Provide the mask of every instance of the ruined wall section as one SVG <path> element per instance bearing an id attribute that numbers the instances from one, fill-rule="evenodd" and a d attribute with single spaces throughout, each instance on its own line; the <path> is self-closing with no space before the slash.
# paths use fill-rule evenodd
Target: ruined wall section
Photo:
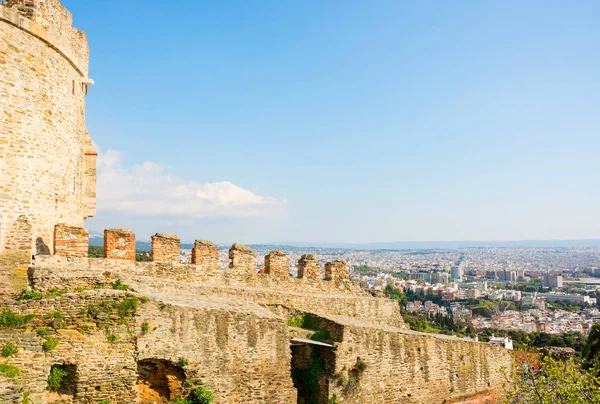
<path id="1" fill-rule="evenodd" d="M 56 0 L 7 0 L 0 7 L 0 253 L 13 251 L 7 239 L 16 229 L 18 217 L 24 217 L 31 225 L 31 234 L 25 235 L 31 252 L 36 253 L 36 241 L 53 251 L 53 226 L 58 223 L 82 227 L 84 218 L 95 215 L 95 205 L 90 199 L 95 196 L 95 156 L 85 125 L 84 113 L 88 70 L 89 51 L 86 36 L 71 26 L 72 20 L 70 13 Z M 14 236 L 21 239 L 22 233 Z"/>
<path id="2" fill-rule="evenodd" d="M 291 378 L 289 338 L 285 320 L 258 306 L 215 297 L 196 297 L 192 303 L 181 296 L 170 295 L 167 306 L 144 305 L 139 315 L 138 322 L 148 322 L 149 331 L 138 338 L 138 360 L 164 358 L 176 363 L 179 358 L 185 358 L 190 362 L 185 368 L 187 379 L 210 389 L 215 395 L 215 403 L 291 403 L 296 401 L 296 393 Z"/>
<path id="3" fill-rule="evenodd" d="M 0 328 L 0 347 L 9 342 L 14 344 L 18 350 L 16 354 L 3 360 L 18 368 L 21 374 L 14 378 L 0 377 L 0 403 L 21 403 L 24 391 L 28 393 L 32 403 L 43 403 L 47 392 L 47 379 L 52 365 L 75 365 L 75 395 L 89 402 L 98 402 L 102 400 L 135 403 L 135 386 L 137 379 L 136 370 L 135 349 L 136 324 L 135 320 L 124 317 L 127 321 L 113 321 L 108 318 L 99 322 L 93 318 L 89 317 L 91 309 L 118 305 L 133 295 L 129 293 L 110 290 L 103 291 L 89 291 L 47 298 L 40 300 L 17 302 L 2 307 L 21 315 L 34 315 L 33 319 L 24 327 L 12 329 Z M 54 338 L 59 341 L 57 347 L 47 352 L 42 347 L 47 338 Z M 113 343 L 107 339 L 106 325 L 117 338 Z M 55 318 L 58 311 L 62 316 L 62 320 Z M 45 334 L 39 334 L 40 330 L 45 330 Z"/>
<path id="4" fill-rule="evenodd" d="M 339 317 L 328 317 L 333 321 L 344 327 L 336 352 L 335 374 L 330 383 L 330 393 L 351 402 L 370 403 L 391 402 L 414 403 L 443 403 L 445 399 L 455 396 L 468 396 L 483 392 L 488 396 L 501 395 L 504 378 L 501 372 L 501 367 L 510 368 L 512 362 L 509 351 L 503 348 L 487 344 L 473 342 L 447 336 L 426 334 L 379 325 L 374 325 L 355 319 L 346 319 Z"/>

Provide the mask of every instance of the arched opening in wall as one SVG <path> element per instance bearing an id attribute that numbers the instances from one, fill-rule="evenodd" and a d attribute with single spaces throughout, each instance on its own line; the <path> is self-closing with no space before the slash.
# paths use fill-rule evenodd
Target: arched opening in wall
<path id="1" fill-rule="evenodd" d="M 291 345 L 292 359 L 291 367 L 294 386 L 297 390 L 297 404 L 325 404 L 329 403 L 329 379 L 331 375 L 335 361 L 334 346 L 326 346 L 317 342 L 312 343 L 295 341 L 293 340 Z"/>
<path id="2" fill-rule="evenodd" d="M 185 371 L 180 367 L 170 361 L 159 359 L 146 359 L 137 362 L 138 375 L 137 390 L 138 403 L 143 404 L 166 404 L 176 399 L 181 396 L 183 388 L 183 384 L 186 380 Z"/>
<path id="3" fill-rule="evenodd" d="M 45 402 L 49 404 L 56 403 L 73 403 L 77 395 L 78 376 L 77 375 L 77 366 L 70 364 L 57 364 L 52 366 L 47 378 L 47 388 L 45 392 Z"/>

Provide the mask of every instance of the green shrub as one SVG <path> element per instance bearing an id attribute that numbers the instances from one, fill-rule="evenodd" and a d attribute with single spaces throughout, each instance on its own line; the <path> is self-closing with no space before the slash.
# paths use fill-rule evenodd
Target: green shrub
<path id="1" fill-rule="evenodd" d="M 88 249 L 88 257 L 91 258 L 104 258 L 105 256 L 104 251 L 104 247 L 102 246 L 89 246 Z"/>
<path id="2" fill-rule="evenodd" d="M 170 404 L 193 404 L 193 403 L 190 398 L 180 398 L 182 397 L 178 398 Z"/>
<path id="3" fill-rule="evenodd" d="M 327 341 L 331 340 L 330 336 L 328 332 L 323 330 L 318 330 L 310 336 L 310 339 L 314 341 Z"/>
<path id="4" fill-rule="evenodd" d="M 141 329 L 144 334 L 148 333 L 149 331 L 149 326 L 148 322 L 143 322 L 141 326 Z"/>
<path id="5" fill-rule="evenodd" d="M 338 400 L 336 394 L 332 394 L 334 395 L 329 399 L 329 404 L 338 404 Z"/>
<path id="6" fill-rule="evenodd" d="M 9 378 L 13 378 L 21 374 L 20 370 L 16 367 L 12 365 L 5 363 L 0 363 L 0 373 L 4 374 L 4 376 Z"/>
<path id="7" fill-rule="evenodd" d="M 51 351 L 56 348 L 56 347 L 59 343 L 59 340 L 52 336 L 51 336 L 46 339 L 46 340 L 42 345 L 42 347 L 43 351 L 47 352 Z"/>
<path id="8" fill-rule="evenodd" d="M 193 404 L 211 404 L 214 399 L 214 394 L 209 390 L 202 386 L 197 388 L 191 393 L 190 397 Z"/>
<path id="9" fill-rule="evenodd" d="M 47 382 L 48 386 L 51 391 L 58 391 L 62 385 L 65 380 L 69 375 L 67 371 L 57 366 L 53 366 L 48 377 Z"/>
<path id="10" fill-rule="evenodd" d="M 41 293 L 37 291 L 30 289 L 23 289 L 20 295 L 17 299 L 18 300 L 38 300 L 42 298 L 43 297 Z"/>
<path id="11" fill-rule="evenodd" d="M 118 338 L 112 331 L 108 331 L 106 337 L 107 335 L 107 341 L 110 343 L 114 343 L 116 342 Z"/>
<path id="12" fill-rule="evenodd" d="M 66 291 L 53 288 L 48 293 L 44 294 L 44 297 L 59 296 L 63 295 L 64 294 L 68 292 Z"/>
<path id="13" fill-rule="evenodd" d="M 366 370 L 367 366 L 366 362 L 363 359 L 359 358 L 358 357 L 356 364 L 356 369 L 360 372 L 364 372 L 362 371 Z"/>
<path id="14" fill-rule="evenodd" d="M 44 337 L 48 336 L 48 329 L 43 327 L 38 329 L 37 330 L 36 332 L 39 337 Z"/>
<path id="15" fill-rule="evenodd" d="M 188 366 L 189 362 L 188 359 L 184 358 L 185 357 L 180 357 L 177 363 L 177 366 L 184 368 L 184 367 Z"/>
<path id="16" fill-rule="evenodd" d="M 145 303 L 144 304 L 149 302 L 149 297 L 147 296 L 141 296 L 143 297 L 139 297 L 141 298 L 139 299 L 141 303 Z"/>
<path id="17" fill-rule="evenodd" d="M 304 315 L 298 315 L 293 317 L 288 320 L 288 325 L 294 327 L 306 329 L 310 329 L 314 330 L 318 329 L 318 319 L 314 316 L 310 314 L 306 314 Z"/>
<path id="18" fill-rule="evenodd" d="M 23 391 L 23 398 L 21 404 L 33 404 L 30 398 L 30 392 L 28 391 Z"/>
<path id="19" fill-rule="evenodd" d="M 2 348 L 1 352 L 1 356 L 6 358 L 11 356 L 17 353 L 18 349 L 16 345 L 10 342 L 7 342 Z"/>
<path id="20" fill-rule="evenodd" d="M 62 312 L 60 311 L 56 311 L 51 314 L 50 313 L 50 318 L 51 318 L 63 321 L 62 320 L 64 319 L 64 316 Z"/>
<path id="21" fill-rule="evenodd" d="M 138 301 L 137 297 L 134 297 L 123 300 L 117 307 L 117 310 L 120 317 L 123 317 L 132 316 L 136 313 L 138 305 Z"/>
<path id="22" fill-rule="evenodd" d="M 118 290 L 126 291 L 129 290 L 129 286 L 121 282 L 123 281 L 120 280 L 118 280 L 113 283 L 112 284 L 112 288 Z"/>
<path id="23" fill-rule="evenodd" d="M 0 314 L 0 328 L 16 328 L 24 325 L 30 322 L 35 316 L 33 315 L 28 315 L 22 316 L 17 314 L 13 312 L 9 309 L 4 309 Z"/>

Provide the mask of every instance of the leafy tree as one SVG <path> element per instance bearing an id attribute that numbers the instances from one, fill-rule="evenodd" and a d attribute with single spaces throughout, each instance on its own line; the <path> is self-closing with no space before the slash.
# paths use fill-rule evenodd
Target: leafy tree
<path id="1" fill-rule="evenodd" d="M 600 323 L 595 323 L 592 327 L 584 348 L 583 353 L 583 367 L 586 369 L 590 369 L 599 364 L 600 362 Z"/>
<path id="2" fill-rule="evenodd" d="M 507 403 L 514 404 L 552 404 L 556 403 L 565 404 L 577 404 L 600 403 L 600 379 L 592 372 L 582 369 L 579 363 L 572 359 L 561 361 L 549 355 L 541 357 L 534 353 L 528 353 L 525 358 L 515 356 L 515 366 L 511 369 L 502 369 L 508 381 L 505 385 L 507 397 Z"/>
<path id="3" fill-rule="evenodd" d="M 100 246 L 89 246 L 88 249 L 88 257 L 91 258 L 104 258 L 104 247 Z"/>

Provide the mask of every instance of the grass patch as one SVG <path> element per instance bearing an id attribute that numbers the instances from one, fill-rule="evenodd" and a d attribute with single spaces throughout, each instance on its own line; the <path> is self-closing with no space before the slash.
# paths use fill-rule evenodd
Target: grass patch
<path id="1" fill-rule="evenodd" d="M 12 365 L 5 363 L 0 363 L 0 371 L 4 376 L 9 378 L 13 378 L 20 375 L 21 374 L 20 370 L 16 367 Z"/>
<path id="2" fill-rule="evenodd" d="M 35 290 L 29 289 L 23 289 L 21 293 L 18 298 L 16 299 L 21 301 L 24 300 L 38 300 L 42 298 L 43 296 L 41 293 Z"/>
<path id="3" fill-rule="evenodd" d="M 148 322 L 143 322 L 141 326 L 141 329 L 144 334 L 148 333 L 149 331 L 149 326 Z"/>
<path id="4" fill-rule="evenodd" d="M 44 352 L 48 352 L 53 350 L 58 346 L 59 342 L 59 340 L 52 336 L 49 336 L 42 345 L 42 348 Z"/>
<path id="5" fill-rule="evenodd" d="M 4 345 L 3 346 L 1 352 L 1 356 L 7 358 L 17 353 L 18 349 L 16 345 L 10 342 L 9 342 Z"/>
<path id="6" fill-rule="evenodd" d="M 292 317 L 288 321 L 288 326 L 299 328 L 315 330 L 319 328 L 318 325 L 318 318 L 310 314 L 303 314 L 305 315 L 300 315 Z"/>
<path id="7" fill-rule="evenodd" d="M 4 309 L 0 314 L 0 328 L 15 328 L 23 326 L 30 322 L 35 316 L 31 314 L 23 316 L 17 314 L 13 312 L 9 309 Z"/>
<path id="8" fill-rule="evenodd" d="M 328 332 L 323 330 L 318 330 L 310 336 L 310 339 L 314 341 L 329 341 L 332 339 L 331 338 Z"/>
<path id="9" fill-rule="evenodd" d="M 121 279 L 116 281 L 112 283 L 112 288 L 116 290 L 120 290 L 125 291 L 129 290 L 129 286 L 123 283 L 122 283 Z"/>

